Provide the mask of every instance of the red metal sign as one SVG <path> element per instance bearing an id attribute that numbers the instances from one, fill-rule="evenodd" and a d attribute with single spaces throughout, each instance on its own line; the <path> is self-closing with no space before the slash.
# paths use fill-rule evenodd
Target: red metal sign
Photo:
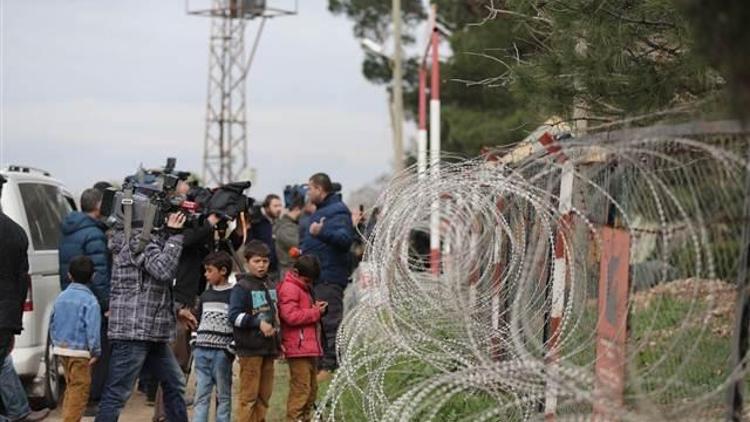
<path id="1" fill-rule="evenodd" d="M 627 323 L 629 284 L 630 236 L 626 230 L 603 227 L 600 231 L 602 242 L 602 250 L 600 270 L 597 334 L 596 338 L 595 397 L 593 419 L 597 421 L 615 421 L 618 408 L 622 406 L 625 383 Z"/>

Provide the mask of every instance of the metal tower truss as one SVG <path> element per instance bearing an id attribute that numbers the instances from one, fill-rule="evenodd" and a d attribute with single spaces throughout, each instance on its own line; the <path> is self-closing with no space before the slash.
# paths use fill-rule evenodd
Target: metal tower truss
<path id="1" fill-rule="evenodd" d="M 296 14 L 298 5 L 295 0 L 294 10 L 268 6 L 265 0 L 212 0 L 210 7 L 200 7 L 192 9 L 187 3 L 188 14 L 211 17 L 206 121 L 203 162 L 203 181 L 208 186 L 217 186 L 233 181 L 249 178 L 247 145 L 246 90 L 246 77 L 251 65 L 267 19 L 278 16 Z M 248 21 L 257 18 L 259 21 L 251 51 L 246 52 L 245 33 Z"/>

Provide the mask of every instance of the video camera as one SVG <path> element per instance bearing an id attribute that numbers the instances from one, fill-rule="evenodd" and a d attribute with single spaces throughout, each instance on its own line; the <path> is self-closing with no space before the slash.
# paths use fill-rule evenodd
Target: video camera
<path id="1" fill-rule="evenodd" d="M 184 192 L 177 192 L 180 181 L 187 181 L 191 173 L 175 171 L 176 158 L 168 158 L 163 170 L 146 170 L 142 168 L 134 175 L 126 177 L 122 189 L 109 188 L 105 193 L 102 203 L 102 213 L 108 225 L 117 229 L 122 229 L 127 225 L 132 228 L 141 228 L 155 230 L 163 228 L 168 214 L 181 213 L 187 217 L 186 226 L 194 225 L 208 215 L 213 214 L 225 221 L 234 220 L 241 212 L 247 212 L 252 204 L 251 199 L 244 195 L 244 191 L 250 188 L 250 181 L 230 183 L 213 190 L 202 187 L 194 183 Z M 125 215 L 129 208 L 130 218 Z"/>
<path id="2" fill-rule="evenodd" d="M 141 168 L 135 174 L 126 177 L 121 189 L 109 188 L 104 192 L 101 211 L 107 225 L 121 228 L 128 223 L 130 227 L 159 229 L 163 227 L 167 216 L 172 213 L 183 211 L 182 206 L 185 201 L 185 197 L 177 193 L 178 182 L 187 180 L 190 174 L 186 172 L 175 172 L 176 158 L 168 158 L 166 164 L 162 170 L 148 170 Z M 192 213 L 184 209 L 186 216 L 190 217 Z"/>

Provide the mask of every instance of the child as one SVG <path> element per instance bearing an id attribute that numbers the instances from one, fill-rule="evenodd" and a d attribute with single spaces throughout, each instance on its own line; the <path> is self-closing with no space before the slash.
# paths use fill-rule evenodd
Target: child
<path id="1" fill-rule="evenodd" d="M 232 330 L 228 317 L 229 304 L 232 287 L 227 280 L 231 272 L 233 263 L 231 258 L 226 252 L 213 252 L 204 259 L 205 278 L 211 287 L 201 294 L 198 311 L 199 321 L 194 344 L 194 357 L 197 376 L 197 386 L 193 421 L 208 421 L 211 395 L 215 384 L 218 401 L 216 416 L 216 422 L 231 422 L 231 392 L 233 356 L 228 349 L 233 339 Z"/>
<path id="2" fill-rule="evenodd" d="M 237 422 L 252 422 L 264 420 L 273 388 L 274 360 L 279 354 L 280 348 L 277 336 L 279 325 L 276 307 L 276 291 L 269 289 L 270 283 L 268 274 L 270 250 L 264 243 L 254 240 L 247 243 L 245 251 L 248 267 L 248 274 L 237 274 L 237 283 L 231 291 L 229 317 L 234 329 L 234 339 L 240 368 L 239 413 Z"/>
<path id="3" fill-rule="evenodd" d="M 80 421 L 88 403 L 91 380 L 91 367 L 101 354 L 100 339 L 101 318 L 99 305 L 96 297 L 88 287 L 94 273 L 94 265 L 90 258 L 82 255 L 71 260 L 68 273 L 71 283 L 57 298 L 54 304 L 50 324 L 50 332 L 54 354 L 60 356 L 64 367 L 66 386 L 63 403 L 63 418 L 65 422 Z"/>
<path id="4" fill-rule="evenodd" d="M 287 272 L 284 281 L 278 286 L 279 309 L 282 331 L 282 347 L 290 370 L 290 384 L 287 405 L 287 421 L 309 421 L 317 392 L 317 358 L 323 355 L 320 332 L 319 322 L 326 309 L 327 303 L 320 301 L 313 301 L 312 284 L 320 276 L 320 264 L 316 257 L 309 255 L 303 255 L 296 261 L 291 271 Z"/>

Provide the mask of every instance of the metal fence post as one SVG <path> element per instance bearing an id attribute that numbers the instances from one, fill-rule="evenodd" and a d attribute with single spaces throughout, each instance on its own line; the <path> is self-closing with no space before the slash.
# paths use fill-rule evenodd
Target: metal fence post
<path id="1" fill-rule="evenodd" d="M 727 419 L 731 421 L 743 421 L 744 387 L 744 379 L 736 374 L 739 370 L 742 374 L 747 368 L 746 358 L 748 351 L 748 330 L 750 323 L 750 224 L 746 224 L 750 218 L 750 169 L 746 168 L 745 203 L 743 216 L 745 223 L 743 230 L 743 234 L 736 290 L 737 290 L 734 336 L 733 337 L 730 373 L 736 377 L 730 386 L 728 397 L 728 410 Z M 750 148 L 748 148 L 748 163 L 750 163 Z"/>

